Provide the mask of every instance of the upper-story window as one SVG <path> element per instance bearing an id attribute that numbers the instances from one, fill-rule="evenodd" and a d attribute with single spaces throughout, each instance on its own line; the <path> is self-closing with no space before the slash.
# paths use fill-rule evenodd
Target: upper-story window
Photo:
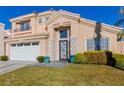
<path id="1" fill-rule="evenodd" d="M 60 33 L 60 38 L 68 38 L 68 31 L 66 30 L 61 30 Z"/>
<path id="2" fill-rule="evenodd" d="M 21 31 L 30 30 L 30 26 L 29 22 L 22 22 L 24 23 L 20 23 L 20 29 Z"/>

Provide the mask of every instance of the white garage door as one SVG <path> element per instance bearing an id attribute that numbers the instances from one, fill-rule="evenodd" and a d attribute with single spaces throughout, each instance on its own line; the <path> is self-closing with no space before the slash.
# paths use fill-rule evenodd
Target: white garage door
<path id="1" fill-rule="evenodd" d="M 11 60 L 15 60 L 30 61 L 36 61 L 36 57 L 40 55 L 40 49 L 39 42 L 33 42 L 31 43 L 26 43 L 12 44 L 10 48 L 10 58 Z"/>

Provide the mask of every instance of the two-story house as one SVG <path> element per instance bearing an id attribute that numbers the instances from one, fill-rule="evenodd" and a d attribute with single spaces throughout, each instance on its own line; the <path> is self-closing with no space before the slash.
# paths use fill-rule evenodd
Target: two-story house
<path id="1" fill-rule="evenodd" d="M 30 14 L 25 15 L 10 19 L 10 21 L 12 24 L 12 28 L 10 29 L 10 33 L 11 33 L 9 37 L 4 39 L 4 54 L 8 55 L 11 61 L 12 60 L 13 60 L 35 61 L 37 56 L 41 55 L 44 56 L 49 56 L 51 61 L 67 60 L 71 54 L 72 55 L 73 55 L 79 52 L 84 52 L 90 50 L 108 50 L 112 51 L 116 53 L 124 53 L 124 48 L 120 45 L 124 43 L 122 43 L 117 41 L 117 33 L 122 30 L 121 29 L 121 28 L 116 27 L 90 20 L 83 18 L 78 14 L 72 13 L 67 11 L 59 10 L 60 11 L 49 10 L 49 11 L 38 13 L 34 12 Z"/>

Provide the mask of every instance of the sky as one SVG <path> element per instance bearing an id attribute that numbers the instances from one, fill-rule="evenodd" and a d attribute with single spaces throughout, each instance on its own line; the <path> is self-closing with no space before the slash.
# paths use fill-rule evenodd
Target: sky
<path id="1" fill-rule="evenodd" d="M 119 6 L 0 6 L 0 22 L 5 24 L 5 29 L 7 29 L 11 28 L 11 22 L 10 24 L 9 19 L 19 16 L 26 14 L 32 13 L 33 11 L 40 12 L 46 11 L 51 9 L 52 8 L 54 10 L 60 10 L 60 9 L 68 11 L 82 15 L 81 16 L 81 17 L 96 21 L 112 25 L 116 23 L 117 21 L 118 20 L 123 17 L 123 16 L 118 13 L 118 12 L 121 7 Z"/>

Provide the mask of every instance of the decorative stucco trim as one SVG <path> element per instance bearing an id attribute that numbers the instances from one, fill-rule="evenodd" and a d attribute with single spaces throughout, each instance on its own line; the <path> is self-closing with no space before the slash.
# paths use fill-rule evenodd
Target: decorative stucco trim
<path id="1" fill-rule="evenodd" d="M 17 21 L 21 19 L 24 20 L 22 19 L 32 18 L 30 17 L 35 17 L 37 15 L 35 13 L 31 13 L 29 14 L 24 15 L 20 16 L 17 16 L 19 17 L 9 19 L 11 23 L 12 22 Z"/>
<path id="2" fill-rule="evenodd" d="M 27 34 L 31 34 L 33 32 L 31 31 L 27 31 L 21 32 L 23 31 L 19 31 L 17 32 L 13 32 L 14 35 L 18 35 Z"/>
<path id="3" fill-rule="evenodd" d="M 51 26 L 54 28 L 64 28 L 62 29 L 67 28 L 70 26 L 71 26 L 71 22 L 68 21 L 66 22 L 54 24 Z"/>
<path id="4" fill-rule="evenodd" d="M 102 23 L 101 24 L 102 28 L 101 26 L 102 30 L 103 30 L 108 32 L 117 34 L 118 33 L 123 29 L 121 28 L 109 25 Z M 96 25 L 96 21 L 91 21 L 87 19 L 83 20 L 80 20 L 80 22 L 81 24 L 89 26 L 94 28 Z"/>
<path id="5" fill-rule="evenodd" d="M 15 36 L 7 38 L 4 40 L 16 39 L 21 38 L 25 38 L 30 37 L 28 38 L 33 37 L 39 37 L 37 36 L 44 37 L 48 37 L 49 35 L 49 33 L 42 33 L 40 34 L 33 34 L 25 35 L 21 36 L 23 35 L 19 36 Z"/>
<path id="6" fill-rule="evenodd" d="M 25 37 L 13 38 L 4 39 L 4 42 L 10 42 L 23 40 L 29 40 L 42 39 L 47 39 L 49 37 L 43 36 L 35 36 L 37 37 L 33 36 L 35 37 Z"/>
<path id="7" fill-rule="evenodd" d="M 43 11 L 45 12 L 38 13 L 38 17 L 47 15 L 56 13 L 58 11 L 52 10 L 53 11 L 49 10 L 47 11 Z"/>
<path id="8" fill-rule="evenodd" d="M 81 17 L 79 15 L 77 16 L 78 15 L 67 14 L 67 12 L 59 11 L 59 12 L 52 16 L 46 23 L 46 25 L 48 25 L 57 19 L 57 18 L 62 17 L 69 18 L 73 20 L 77 20 Z"/>

